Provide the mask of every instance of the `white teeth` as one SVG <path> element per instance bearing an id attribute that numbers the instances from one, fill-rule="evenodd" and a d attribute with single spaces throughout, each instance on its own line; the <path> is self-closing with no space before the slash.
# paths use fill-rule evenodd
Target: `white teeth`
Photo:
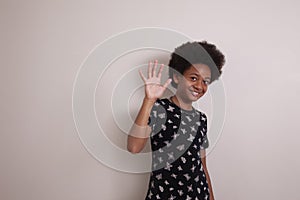
<path id="1" fill-rule="evenodd" d="M 197 92 L 192 92 L 193 96 L 198 96 L 200 94 Z"/>

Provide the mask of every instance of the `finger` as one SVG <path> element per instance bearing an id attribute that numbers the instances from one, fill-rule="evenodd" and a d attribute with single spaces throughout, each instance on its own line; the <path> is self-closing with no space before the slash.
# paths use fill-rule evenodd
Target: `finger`
<path id="1" fill-rule="evenodd" d="M 158 61 L 156 59 L 154 62 L 154 66 L 152 72 L 152 76 L 154 76 L 155 78 L 156 74 L 156 70 Z"/>
<path id="2" fill-rule="evenodd" d="M 159 80 L 161 77 L 164 66 L 164 64 L 161 64 L 158 75 Z"/>
<path id="3" fill-rule="evenodd" d="M 146 79 L 147 80 L 145 76 L 143 74 L 141 70 L 139 70 L 139 73 L 143 81 L 146 83 Z"/>
<path id="4" fill-rule="evenodd" d="M 152 62 L 150 61 L 148 65 L 148 78 L 152 78 Z"/>
<path id="5" fill-rule="evenodd" d="M 171 82 L 173 80 L 169 78 L 163 86 L 164 89 L 166 89 Z"/>

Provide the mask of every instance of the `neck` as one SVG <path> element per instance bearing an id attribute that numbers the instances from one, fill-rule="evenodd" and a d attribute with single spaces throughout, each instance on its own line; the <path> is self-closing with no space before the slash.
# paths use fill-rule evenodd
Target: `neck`
<path id="1" fill-rule="evenodd" d="M 177 95 L 173 95 L 175 96 L 171 97 L 171 99 L 173 102 L 175 104 L 182 109 L 187 110 L 193 110 L 192 103 L 193 102 L 186 102 L 181 98 Z"/>

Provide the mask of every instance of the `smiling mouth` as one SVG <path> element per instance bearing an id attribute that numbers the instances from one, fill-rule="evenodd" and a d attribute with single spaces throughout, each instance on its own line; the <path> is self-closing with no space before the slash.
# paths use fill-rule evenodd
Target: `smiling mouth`
<path id="1" fill-rule="evenodd" d="M 192 95 L 196 97 L 198 97 L 200 93 L 195 91 L 191 91 Z"/>

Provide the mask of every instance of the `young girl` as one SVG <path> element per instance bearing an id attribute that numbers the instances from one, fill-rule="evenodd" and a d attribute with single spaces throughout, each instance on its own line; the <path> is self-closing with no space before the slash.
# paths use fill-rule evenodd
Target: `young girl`
<path id="1" fill-rule="evenodd" d="M 170 78 L 161 86 L 161 77 L 163 69 L 163 65 L 161 65 L 157 74 L 158 60 L 149 63 L 147 79 L 140 71 L 140 75 L 145 84 L 145 96 L 141 107 L 128 137 L 128 150 L 133 153 L 138 153 L 143 149 L 149 137 L 151 138 L 152 160 L 152 171 L 146 196 L 146 200 L 154 199 L 171 200 L 175 199 L 184 200 L 214 200 L 214 197 L 211 183 L 206 164 L 206 153 L 205 149 L 209 147 L 209 142 L 207 138 L 207 118 L 205 114 L 193 108 L 192 103 L 196 101 L 206 93 L 209 84 L 220 77 L 222 67 L 225 62 L 224 55 L 217 49 L 215 45 L 202 41 L 204 42 L 188 42 L 175 49 L 171 56 L 169 64 L 170 69 L 169 74 Z M 161 99 L 164 92 L 170 83 L 177 89 L 175 95 L 168 98 Z"/>

